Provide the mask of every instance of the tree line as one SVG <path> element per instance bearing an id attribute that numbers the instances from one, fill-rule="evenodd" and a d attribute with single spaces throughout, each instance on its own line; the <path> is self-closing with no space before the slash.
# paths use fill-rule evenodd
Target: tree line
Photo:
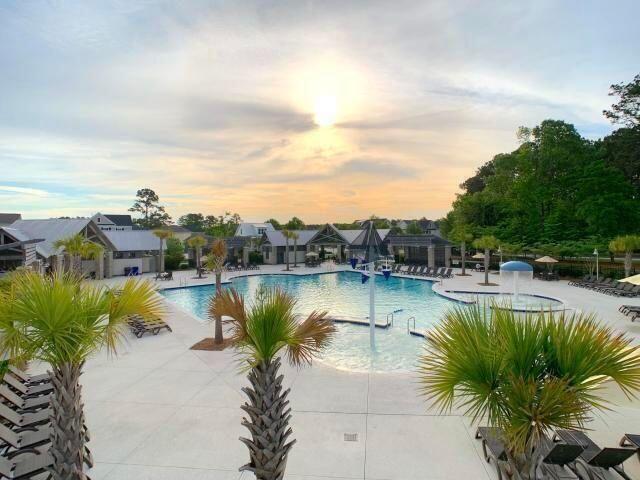
<path id="1" fill-rule="evenodd" d="M 513 152 L 498 154 L 479 168 L 473 176 L 465 180 L 460 186 L 462 190 L 452 205 L 452 209 L 440 223 L 442 234 L 455 241 L 482 236 L 495 236 L 501 244 L 509 244 L 513 250 L 548 246 L 586 254 L 599 246 L 606 251 L 612 238 L 640 232 L 640 74 L 629 83 L 611 86 L 610 95 L 620 98 L 604 115 L 621 127 L 603 138 L 594 141 L 584 138 L 573 125 L 561 120 L 546 120 L 532 128 L 520 127 L 517 133 L 520 144 Z"/>

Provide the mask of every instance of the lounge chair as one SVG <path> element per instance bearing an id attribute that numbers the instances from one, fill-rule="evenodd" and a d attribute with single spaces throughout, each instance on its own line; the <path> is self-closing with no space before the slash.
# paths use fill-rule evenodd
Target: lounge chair
<path id="1" fill-rule="evenodd" d="M 453 273 L 453 269 L 451 268 L 446 269 L 446 271 L 445 272 L 445 268 L 443 268 L 443 273 L 442 273 L 438 276 L 441 278 L 450 278 L 453 276 L 452 271 Z"/>
<path id="2" fill-rule="evenodd" d="M 53 387 L 51 383 L 46 383 L 35 385 L 26 385 L 11 374 L 5 374 L 2 380 L 2 382 L 18 392 L 18 394 L 24 398 L 38 397 L 39 396 L 48 394 L 53 391 Z"/>
<path id="3" fill-rule="evenodd" d="M 127 320 L 131 331 L 137 338 L 141 338 L 146 333 L 151 333 L 156 336 L 161 330 L 165 329 L 172 333 L 171 327 L 165 322 L 159 318 L 153 319 L 146 319 L 138 315 L 132 315 Z"/>
<path id="4" fill-rule="evenodd" d="M 569 468 L 584 450 L 584 447 L 580 445 L 574 445 L 563 443 L 555 443 L 547 441 L 542 447 L 546 451 L 540 465 L 540 469 L 542 473 L 542 479 L 550 478 L 556 480 L 577 480 L 578 476 Z"/>
<path id="5" fill-rule="evenodd" d="M 414 275 L 420 276 L 424 276 L 424 272 L 426 267 L 424 266 L 420 266 L 414 273 Z"/>
<path id="6" fill-rule="evenodd" d="M 635 447 L 636 449 L 640 449 L 640 435 L 636 434 L 625 434 L 622 438 L 619 443 L 620 447 Z M 640 450 L 637 450 L 638 455 L 640 459 Z"/>
<path id="7" fill-rule="evenodd" d="M 5 425 L 0 424 L 0 440 L 4 445 L 4 456 L 11 458 L 27 450 L 35 451 L 34 448 L 50 443 L 51 432 L 49 427 L 23 429 L 20 431 L 13 431 Z"/>
<path id="8" fill-rule="evenodd" d="M 50 454 L 46 453 L 40 454 L 32 454 L 21 456 L 20 460 L 16 461 L 9 460 L 4 458 L 0 458 L 0 476 L 9 480 L 29 480 L 47 471 L 52 466 L 53 460 Z"/>
<path id="9" fill-rule="evenodd" d="M 42 424 L 49 423 L 52 412 L 50 408 L 31 413 L 20 413 L 13 410 L 6 405 L 7 404 L 0 403 L 0 417 L 8 422 L 16 428 L 31 427 Z"/>
<path id="10" fill-rule="evenodd" d="M 478 427 L 475 437 L 477 439 L 481 439 L 484 458 L 489 464 L 493 458 L 495 464 L 499 480 L 503 480 L 503 471 L 507 464 L 507 459 L 505 449 L 505 445 L 502 439 L 502 431 L 500 428 L 492 427 Z"/>
<path id="11" fill-rule="evenodd" d="M 38 375 L 30 375 L 26 372 L 18 368 L 13 365 L 9 365 L 9 372 L 13 374 L 25 384 L 35 384 L 47 382 L 50 383 L 51 379 L 50 374 L 46 373 Z"/>
<path id="12" fill-rule="evenodd" d="M 16 408 L 20 413 L 38 410 L 49 407 L 50 403 L 50 395 L 31 398 L 23 398 L 9 389 L 7 385 L 0 385 L 0 396 L 16 407 Z"/>
<path id="13" fill-rule="evenodd" d="M 624 304 L 620 306 L 618 310 L 622 313 L 628 316 L 630 314 L 636 312 L 640 312 L 640 306 L 636 305 L 626 305 Z"/>
<path id="14" fill-rule="evenodd" d="M 584 432 L 573 430 L 557 430 L 555 434 L 554 440 L 561 439 L 565 444 L 582 446 L 585 450 L 580 454 L 578 462 L 582 464 L 589 469 L 589 474 L 592 479 L 600 479 L 605 480 L 609 478 L 607 471 L 612 470 L 626 480 L 632 480 L 624 471 L 622 463 L 636 453 L 637 448 L 609 447 L 601 448 L 587 436 Z M 572 467 L 577 474 L 576 463 Z"/>

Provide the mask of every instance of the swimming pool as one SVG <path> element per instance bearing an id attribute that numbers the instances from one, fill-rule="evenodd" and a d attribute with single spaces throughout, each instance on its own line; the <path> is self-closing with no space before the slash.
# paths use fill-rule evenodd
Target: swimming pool
<path id="1" fill-rule="evenodd" d="M 423 331 L 438 323 L 444 312 L 455 303 L 433 292 L 431 281 L 394 277 L 386 280 L 381 276 L 376 276 L 376 310 L 377 322 L 382 323 L 393 318 L 393 325 L 385 329 L 376 328 L 377 351 L 372 354 L 369 344 L 369 332 L 366 326 L 338 324 L 338 332 L 331 345 L 323 354 L 321 361 L 336 368 L 354 371 L 414 371 L 424 339 L 408 334 L 408 322 L 413 330 Z M 262 286 L 279 286 L 297 298 L 296 310 L 300 314 L 307 314 L 314 310 L 326 310 L 334 318 L 346 317 L 368 319 L 369 299 L 369 284 L 361 284 L 361 276 L 358 272 L 344 271 L 323 274 L 301 275 L 257 275 L 234 278 L 231 285 L 251 303 L 257 289 Z M 193 287 L 168 289 L 161 292 L 165 297 L 201 319 L 207 319 L 207 305 L 215 290 L 213 284 Z"/>

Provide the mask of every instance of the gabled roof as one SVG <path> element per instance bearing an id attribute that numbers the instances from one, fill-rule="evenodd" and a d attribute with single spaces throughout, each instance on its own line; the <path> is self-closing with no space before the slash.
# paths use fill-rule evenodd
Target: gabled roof
<path id="1" fill-rule="evenodd" d="M 0 213 L 0 226 L 5 225 L 9 225 L 16 221 L 21 219 L 21 214 L 17 213 Z"/>
<path id="2" fill-rule="evenodd" d="M 37 253 L 47 258 L 59 252 L 53 245 L 56 241 L 70 237 L 79 233 L 92 222 L 90 218 L 76 218 L 74 219 L 55 219 L 33 220 L 19 220 L 10 225 L 10 228 L 20 231 L 23 235 L 29 239 L 41 238 L 45 240 L 36 245 L 36 249 Z M 93 223 L 98 235 L 102 233 Z M 105 239 L 104 234 L 101 239 Z"/>
<path id="3" fill-rule="evenodd" d="M 238 225 L 236 229 L 235 236 L 256 236 L 260 235 L 257 229 L 264 229 L 268 232 L 269 231 L 275 231 L 275 229 L 271 223 L 267 222 L 261 223 L 257 223 L 243 222 Z"/>
<path id="4" fill-rule="evenodd" d="M 167 225 L 169 226 L 163 227 L 163 228 L 173 232 L 174 233 L 191 233 L 191 230 L 179 225 Z"/>
<path id="5" fill-rule="evenodd" d="M 282 231 L 275 231 L 277 230 L 269 231 L 269 230 L 264 233 L 263 238 L 263 243 L 267 243 L 273 246 L 286 246 L 287 243 Z M 317 231 L 315 230 L 296 230 L 292 232 L 298 233 L 299 237 L 296 242 L 298 246 L 305 245 L 316 235 Z M 289 243 L 290 247 L 294 244 L 294 240 L 290 238 Z"/>
<path id="6" fill-rule="evenodd" d="M 108 231 L 103 231 L 104 234 L 115 247 L 115 251 L 158 251 L 160 242 L 159 238 L 155 236 L 151 230 L 121 230 L 117 231 L 112 230 Z"/>
<path id="7" fill-rule="evenodd" d="M 441 246 L 451 245 L 451 243 L 438 235 L 432 234 L 407 235 L 401 234 L 399 235 L 395 234 L 387 237 L 385 241 L 389 245 L 393 247 L 398 246 L 413 246 L 418 247 Z"/>
<path id="8" fill-rule="evenodd" d="M 377 259 L 379 255 L 383 255 L 387 253 L 387 249 L 385 244 L 383 244 L 383 240 L 375 227 L 374 223 L 372 221 L 368 221 L 363 225 L 364 227 L 359 234 L 350 245 L 350 249 L 352 250 L 364 252 L 365 260 L 368 262 Z M 374 257 L 370 258 L 372 254 Z"/>

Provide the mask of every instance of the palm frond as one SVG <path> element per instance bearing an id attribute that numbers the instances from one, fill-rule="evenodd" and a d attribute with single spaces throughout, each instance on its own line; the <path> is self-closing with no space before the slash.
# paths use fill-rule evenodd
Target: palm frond
<path id="1" fill-rule="evenodd" d="M 328 312 L 324 311 L 322 312 L 314 311 L 302 322 L 293 331 L 287 345 L 287 358 L 292 365 L 299 366 L 305 364 L 310 365 L 312 361 L 330 342 L 336 330 L 335 326 L 332 320 L 327 318 Z"/>

